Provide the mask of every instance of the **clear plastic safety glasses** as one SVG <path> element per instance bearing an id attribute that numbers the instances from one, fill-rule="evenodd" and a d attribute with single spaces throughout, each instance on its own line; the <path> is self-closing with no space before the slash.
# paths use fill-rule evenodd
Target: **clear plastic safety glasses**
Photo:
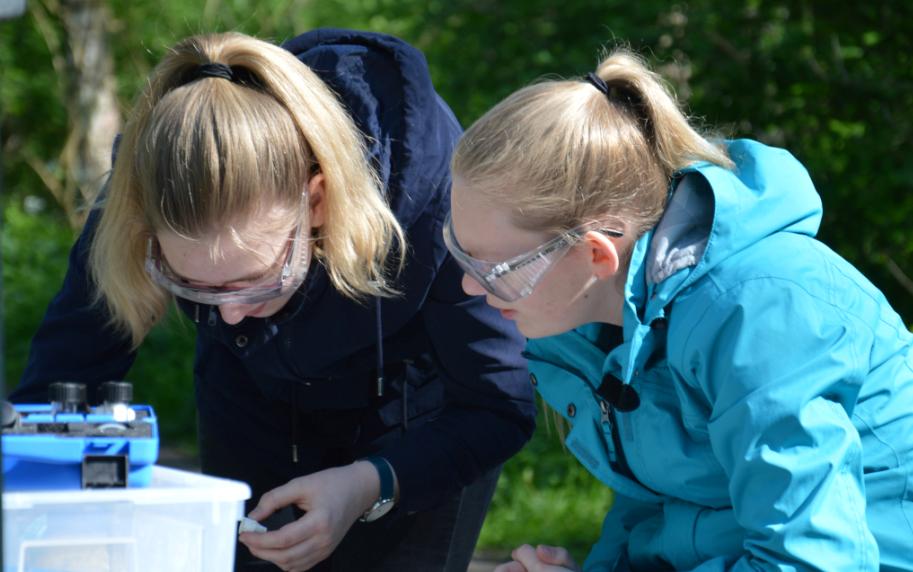
<path id="1" fill-rule="evenodd" d="M 305 234 L 305 229 L 309 230 L 306 199 L 305 198 L 302 219 L 290 234 L 285 247 L 275 263 L 261 278 L 245 283 L 229 286 L 201 286 L 180 276 L 172 270 L 163 256 L 157 239 L 152 237 L 148 239 L 145 268 L 152 280 L 175 296 L 195 302 L 212 305 L 235 304 L 258 304 L 284 295 L 299 288 L 306 277 L 310 261 L 310 239 Z"/>
<path id="2" fill-rule="evenodd" d="M 445 245 L 458 264 L 467 275 L 477 282 L 487 291 L 504 301 L 512 302 L 529 295 L 545 274 L 580 241 L 584 233 L 590 230 L 596 230 L 610 236 L 619 237 L 623 236 L 622 232 L 603 228 L 596 222 L 585 224 L 566 231 L 536 248 L 502 262 L 492 262 L 476 259 L 462 249 L 454 235 L 451 216 L 448 214 L 443 230 Z"/>

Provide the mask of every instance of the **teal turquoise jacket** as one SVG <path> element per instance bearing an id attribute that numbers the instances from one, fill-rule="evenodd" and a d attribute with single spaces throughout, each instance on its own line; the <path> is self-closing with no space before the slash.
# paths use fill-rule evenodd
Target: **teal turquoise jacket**
<path id="1" fill-rule="evenodd" d="M 670 201 L 659 225 L 636 242 L 625 289 L 623 334 L 610 344 L 612 326 L 592 323 L 560 335 L 529 341 L 527 349 L 533 381 L 546 401 L 571 423 L 566 445 L 589 470 L 615 492 L 615 501 L 585 565 L 585 570 L 824 570 L 913 570 L 913 336 L 881 293 L 851 265 L 814 238 L 821 220 L 821 202 L 804 167 L 786 151 L 742 139 L 728 144 L 735 171 L 703 163 L 686 169 L 675 177 Z M 637 392 L 639 406 L 615 407 L 620 386 Z"/>

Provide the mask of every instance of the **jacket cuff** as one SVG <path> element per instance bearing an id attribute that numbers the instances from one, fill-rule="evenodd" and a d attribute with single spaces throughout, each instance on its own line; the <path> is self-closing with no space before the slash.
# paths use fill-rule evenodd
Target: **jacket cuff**
<path id="1" fill-rule="evenodd" d="M 672 501 L 668 501 L 664 506 L 664 522 L 662 530 L 662 543 L 663 553 L 675 569 L 690 569 L 700 562 L 700 557 L 695 545 L 699 515 L 706 508 L 695 504 Z M 683 538 L 691 540 L 688 542 L 682 542 Z"/>

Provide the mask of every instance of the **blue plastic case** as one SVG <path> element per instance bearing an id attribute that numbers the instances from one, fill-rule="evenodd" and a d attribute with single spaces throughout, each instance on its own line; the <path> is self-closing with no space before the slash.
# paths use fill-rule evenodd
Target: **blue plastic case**
<path id="1" fill-rule="evenodd" d="M 107 412 L 73 413 L 55 412 L 49 404 L 22 404 L 14 406 L 19 415 L 19 422 L 15 428 L 4 428 L 2 438 L 4 488 L 11 491 L 127 487 L 144 487 L 150 484 L 153 464 L 157 461 L 159 442 L 157 421 L 152 407 L 144 405 L 129 406 L 134 418 L 130 421 L 116 419 L 114 413 Z"/>

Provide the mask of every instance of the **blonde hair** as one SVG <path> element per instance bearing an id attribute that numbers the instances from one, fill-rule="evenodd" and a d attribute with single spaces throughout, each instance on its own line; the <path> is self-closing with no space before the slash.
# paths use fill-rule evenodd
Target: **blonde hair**
<path id="1" fill-rule="evenodd" d="M 518 90 L 486 113 L 465 132 L 455 151 L 452 163 L 453 171 L 467 186 L 484 193 L 498 204 L 510 204 L 517 226 L 531 230 L 560 231 L 609 214 L 631 224 L 638 236 L 655 225 L 663 211 L 672 174 L 697 161 L 708 161 L 731 169 L 732 163 L 725 151 L 699 134 L 688 122 L 676 100 L 659 75 L 649 70 L 641 59 L 625 49 L 615 49 L 599 66 L 595 75 L 606 83 L 607 95 L 588 81 L 572 80 L 546 81 Z"/>
<path id="2" fill-rule="evenodd" d="M 353 299 L 393 294 L 386 284 L 389 252 L 395 251 L 401 269 L 406 245 L 403 231 L 386 202 L 376 174 L 369 164 L 364 139 L 338 99 L 318 76 L 286 50 L 240 33 L 195 36 L 179 42 L 155 68 L 125 127 L 90 254 L 90 270 L 97 287 L 97 302 L 107 305 L 113 325 L 137 346 L 165 311 L 170 295 L 152 282 L 143 268 L 147 239 L 158 231 L 168 230 L 194 238 L 250 220 L 267 205 L 285 206 L 297 213 L 310 176 L 318 170 L 325 176 L 324 220 L 315 254 L 323 263 L 336 290 Z M 236 76 L 235 80 L 196 76 L 199 66 L 210 63 L 228 64 Z"/>

